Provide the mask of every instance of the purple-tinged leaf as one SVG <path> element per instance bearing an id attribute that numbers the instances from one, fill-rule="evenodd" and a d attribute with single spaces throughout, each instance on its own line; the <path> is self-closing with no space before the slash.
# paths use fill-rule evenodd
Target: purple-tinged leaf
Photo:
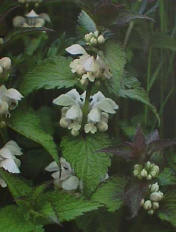
<path id="1" fill-rule="evenodd" d="M 131 160 L 132 158 L 132 152 L 129 150 L 121 150 L 117 148 L 109 147 L 110 148 L 105 148 L 100 150 L 99 152 L 111 153 L 120 157 L 124 158 L 126 160 Z"/>
<path id="2" fill-rule="evenodd" d="M 148 152 L 151 153 L 158 151 L 161 151 L 165 149 L 166 148 L 170 147 L 174 145 L 176 145 L 176 139 L 161 139 L 154 141 L 149 144 L 148 147 Z"/>
<path id="3" fill-rule="evenodd" d="M 149 144 L 160 139 L 159 133 L 157 129 L 155 130 L 149 134 L 146 138 L 146 144 Z"/>

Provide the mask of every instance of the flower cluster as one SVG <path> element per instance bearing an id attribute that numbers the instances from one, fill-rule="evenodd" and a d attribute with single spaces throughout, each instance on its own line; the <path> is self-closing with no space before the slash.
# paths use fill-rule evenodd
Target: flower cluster
<path id="1" fill-rule="evenodd" d="M 106 41 L 105 40 L 104 36 L 97 31 L 93 32 L 89 32 L 91 33 L 85 35 L 85 40 L 88 46 L 89 45 L 93 45 L 102 44 Z"/>
<path id="2" fill-rule="evenodd" d="M 55 186 L 63 189 L 69 191 L 74 190 L 78 190 L 76 189 L 81 188 L 81 181 L 74 175 L 74 171 L 71 167 L 69 163 L 63 158 L 61 158 L 60 161 L 60 168 L 59 165 L 54 161 L 52 162 L 44 169 L 49 172 L 54 172 L 50 175 L 54 178 L 54 184 Z"/>
<path id="3" fill-rule="evenodd" d="M 91 82 L 93 82 L 98 79 L 110 79 L 112 75 L 110 70 L 108 66 L 105 62 L 103 58 L 98 55 L 96 57 L 89 55 L 83 47 L 78 44 L 74 44 L 66 49 L 67 52 L 72 55 L 80 55 L 79 58 L 74 59 L 70 64 L 70 66 L 72 73 L 76 73 L 81 76 L 80 81 L 82 85 L 86 84 L 90 81 Z"/>
<path id="4" fill-rule="evenodd" d="M 15 141 L 9 141 L 8 143 L 4 145 L 4 147 L 0 149 L 0 168 L 4 168 L 6 170 L 11 173 L 20 173 L 19 166 L 20 168 L 21 162 L 16 156 L 21 156 L 23 154 L 20 147 L 19 147 Z M 2 187 L 6 187 L 7 185 L 3 179 L 1 177 L 0 180 L 0 184 Z"/>
<path id="5" fill-rule="evenodd" d="M 19 16 L 14 17 L 13 22 L 14 27 L 42 27 L 44 26 L 46 22 L 50 22 L 50 18 L 47 13 L 42 13 L 38 15 L 34 10 L 31 10 L 27 15 L 26 13 L 25 17 Z"/>
<path id="6" fill-rule="evenodd" d="M 36 7 L 39 5 L 40 2 L 41 4 L 42 0 L 18 0 L 18 2 L 26 5 L 27 8 L 30 3 L 34 3 Z"/>
<path id="7" fill-rule="evenodd" d="M 10 114 L 9 115 L 9 110 L 11 110 L 15 109 L 18 104 L 18 101 L 22 99 L 23 97 L 16 89 L 12 88 L 8 89 L 3 85 L 1 85 L 0 88 L 0 116 L 5 115 L 5 116 L 9 116 Z"/>
<path id="8" fill-rule="evenodd" d="M 9 72 L 9 71 L 11 67 L 11 59 L 8 57 L 4 57 L 0 59 L 0 77 Z"/>
<path id="9" fill-rule="evenodd" d="M 156 164 L 149 162 L 151 161 L 149 161 L 145 163 L 145 165 L 140 164 L 136 164 L 134 167 L 133 173 L 135 177 L 136 176 L 139 179 L 145 179 L 150 180 L 157 177 L 159 173 L 159 166 L 155 165 Z"/>
<path id="10" fill-rule="evenodd" d="M 142 199 L 141 202 L 141 206 L 143 206 L 143 208 L 149 213 L 147 214 L 153 215 L 156 209 L 157 210 L 159 207 L 159 203 L 163 198 L 164 195 L 163 194 L 160 190 L 159 192 L 159 187 L 158 183 L 153 184 L 149 185 L 149 189 L 150 193 L 149 200 Z"/>
<path id="11" fill-rule="evenodd" d="M 85 102 L 86 92 L 85 92 L 81 95 L 75 90 L 77 89 L 73 89 L 65 94 L 60 95 L 60 96 L 53 100 L 53 103 L 60 106 L 64 106 L 61 110 L 61 114 L 60 125 L 61 127 L 70 129 L 72 135 L 76 136 L 78 135 L 81 128 L 81 127 L 83 116 L 82 108 L 83 108 Z M 90 133 L 94 134 L 98 130 L 102 132 L 106 131 L 108 128 L 108 124 L 109 114 L 114 114 L 118 108 L 118 106 L 112 99 L 108 98 L 106 98 L 100 91 L 94 95 L 90 97 L 90 101 L 89 106 L 87 118 L 87 124 L 84 125 L 84 129 L 86 133 Z"/>

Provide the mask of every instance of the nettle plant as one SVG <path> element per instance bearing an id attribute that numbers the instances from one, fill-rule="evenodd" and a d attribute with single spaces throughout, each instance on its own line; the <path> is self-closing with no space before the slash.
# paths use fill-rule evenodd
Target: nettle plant
<path id="1" fill-rule="evenodd" d="M 40 232 L 45 231 L 47 225 L 52 224 L 60 225 L 64 222 L 73 221 L 72 228 L 82 231 L 129 231 L 144 230 L 167 231 L 170 225 L 161 221 L 169 222 L 172 226 L 170 232 L 176 225 L 176 210 L 175 171 L 167 165 L 163 149 L 176 144 L 176 140 L 160 139 L 157 130 L 145 137 L 139 126 L 132 141 L 120 144 L 113 139 L 112 127 L 118 127 L 118 123 L 113 123 L 123 106 L 118 104 L 121 98 L 129 98 L 137 100 L 149 106 L 158 120 L 159 118 L 155 107 L 151 104 L 147 95 L 137 79 L 130 76 L 125 69 L 128 60 L 125 48 L 118 42 L 103 28 L 99 28 L 90 16 L 83 9 L 78 20 L 81 37 L 79 41 L 67 41 L 68 45 L 62 55 L 57 55 L 57 43 L 51 46 L 46 56 L 41 56 L 39 62 L 20 79 L 17 89 L 12 88 L 12 77 L 18 68 L 13 67 L 13 58 L 17 67 L 24 61 L 22 57 L 12 58 L 4 57 L 0 59 L 0 133 L 1 137 L 0 162 L 0 184 L 5 196 L 9 190 L 12 198 L 4 203 L 0 210 L 0 232 Z M 25 41 L 42 41 L 43 35 L 47 39 L 46 28 L 42 28 L 49 18 L 48 14 L 38 14 L 33 10 L 25 16 L 16 16 L 13 20 L 13 25 L 21 30 L 32 29 L 40 27 L 41 35 L 35 40 L 34 34 L 24 37 Z M 31 4 L 37 4 L 41 1 L 18 1 L 27 7 Z M 5 46 L 9 39 L 3 38 L 1 46 Z M 31 57 L 34 53 L 27 51 L 27 55 Z M 35 101 L 41 99 L 36 107 Z M 114 164 L 118 166 L 113 172 Z"/>

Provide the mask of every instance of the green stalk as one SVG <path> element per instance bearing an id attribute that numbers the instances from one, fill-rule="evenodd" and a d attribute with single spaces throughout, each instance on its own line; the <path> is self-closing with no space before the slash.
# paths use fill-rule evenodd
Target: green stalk
<path id="1" fill-rule="evenodd" d="M 124 49 L 126 47 L 131 33 L 133 29 L 134 25 L 134 21 L 131 21 L 129 24 L 125 37 L 123 45 Z"/>

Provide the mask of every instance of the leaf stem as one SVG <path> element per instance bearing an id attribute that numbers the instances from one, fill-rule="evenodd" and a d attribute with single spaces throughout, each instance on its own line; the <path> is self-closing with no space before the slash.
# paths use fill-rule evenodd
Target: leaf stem
<path id="1" fill-rule="evenodd" d="M 128 42 L 129 38 L 134 26 L 134 21 L 131 21 L 129 24 L 125 37 L 123 45 L 124 49 L 125 48 Z"/>

